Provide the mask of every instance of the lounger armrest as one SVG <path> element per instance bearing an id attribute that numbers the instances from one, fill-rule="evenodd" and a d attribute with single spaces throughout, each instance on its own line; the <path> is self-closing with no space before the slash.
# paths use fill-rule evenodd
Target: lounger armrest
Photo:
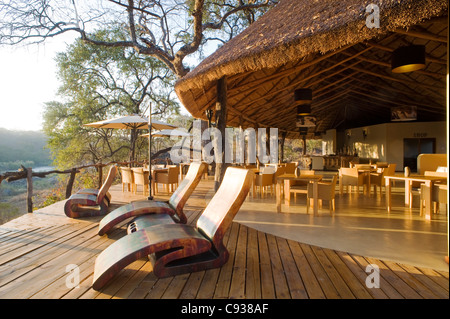
<path id="1" fill-rule="evenodd" d="M 147 214 L 167 214 L 173 216 L 175 213 L 175 208 L 171 206 L 168 202 L 152 201 L 137 201 L 125 205 L 118 208 L 111 212 L 102 219 L 99 224 L 99 229 L 98 234 L 101 236 L 110 231 L 113 227 L 126 220 L 134 217 L 141 216 Z"/>

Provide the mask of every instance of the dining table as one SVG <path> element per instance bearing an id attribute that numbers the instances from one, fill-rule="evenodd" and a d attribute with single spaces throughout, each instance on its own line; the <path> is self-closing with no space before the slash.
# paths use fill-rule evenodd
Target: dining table
<path id="1" fill-rule="evenodd" d="M 425 205 L 424 215 L 425 219 L 430 220 L 432 216 L 432 212 L 433 184 L 438 183 L 447 182 L 447 177 L 436 176 L 414 175 L 409 176 L 385 176 L 386 200 L 386 205 L 388 213 L 392 210 L 392 185 L 393 181 L 404 181 L 405 185 L 405 205 L 410 207 L 411 194 L 412 190 L 412 183 L 415 182 L 423 183 L 426 188 L 426 190 L 423 195 L 424 195 Z"/>
<path id="2" fill-rule="evenodd" d="M 277 177 L 276 184 L 276 200 L 277 212 L 281 214 L 282 192 L 282 187 L 284 183 L 284 195 L 285 193 L 284 199 L 285 205 L 290 205 L 290 189 L 291 181 L 306 181 L 313 184 L 313 209 L 314 215 L 318 215 L 318 182 L 322 179 L 323 175 L 300 175 L 298 176 L 294 174 L 284 174 Z"/>

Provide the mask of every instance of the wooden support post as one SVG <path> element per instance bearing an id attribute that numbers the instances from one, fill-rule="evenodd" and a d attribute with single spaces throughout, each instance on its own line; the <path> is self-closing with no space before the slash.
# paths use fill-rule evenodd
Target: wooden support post
<path id="1" fill-rule="evenodd" d="M 77 171 L 75 168 L 73 168 L 70 174 L 69 180 L 67 185 L 66 188 L 66 192 L 65 197 L 66 199 L 70 197 L 72 192 L 73 185 Z"/>
<path id="2" fill-rule="evenodd" d="M 284 148 L 285 140 L 287 133 L 287 131 L 283 131 L 282 133 L 282 137 L 280 141 L 280 149 L 281 147 L 280 154 L 280 161 L 283 162 L 284 162 Z"/>
<path id="3" fill-rule="evenodd" d="M 217 81 L 217 95 L 215 116 L 216 128 L 221 132 L 222 147 L 221 151 L 215 148 L 215 151 L 220 151 L 221 153 L 219 155 L 222 160 L 221 163 L 216 162 L 214 183 L 216 192 L 219 187 L 223 178 L 226 169 L 225 156 L 225 132 L 227 117 L 227 88 L 226 77 L 223 77 Z"/>
<path id="4" fill-rule="evenodd" d="M 30 167 L 31 168 L 27 168 L 27 211 L 28 213 L 32 213 L 33 211 L 33 206 L 32 199 L 33 193 L 32 174 L 32 168 Z"/>

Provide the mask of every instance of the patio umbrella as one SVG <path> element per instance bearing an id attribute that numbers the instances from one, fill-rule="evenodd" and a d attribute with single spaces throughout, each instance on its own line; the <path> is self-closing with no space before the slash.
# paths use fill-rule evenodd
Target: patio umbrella
<path id="1" fill-rule="evenodd" d="M 161 137 L 174 136 L 189 137 L 193 135 L 191 134 L 180 130 L 174 129 L 166 129 L 158 131 L 152 133 L 152 137 Z M 149 133 L 144 134 L 140 135 L 142 137 L 149 137 Z"/>
<path id="2" fill-rule="evenodd" d="M 146 117 L 135 114 L 131 114 L 133 115 L 128 115 L 86 124 L 84 126 L 99 128 L 124 129 L 150 129 L 155 129 L 159 130 L 170 129 L 176 128 L 176 126 L 163 122 Z M 148 199 L 150 200 L 153 198 L 151 194 L 151 174 L 149 174 L 149 195 Z M 151 139 L 149 139 L 149 167 L 151 167 Z M 151 108 L 150 113 L 151 115 Z"/>
<path id="3" fill-rule="evenodd" d="M 99 128 L 127 129 L 148 129 L 149 121 L 148 117 L 133 114 L 133 115 L 122 116 L 114 118 L 86 124 L 84 126 Z M 152 119 L 152 129 L 160 130 L 177 128 L 176 126 L 160 121 Z"/>

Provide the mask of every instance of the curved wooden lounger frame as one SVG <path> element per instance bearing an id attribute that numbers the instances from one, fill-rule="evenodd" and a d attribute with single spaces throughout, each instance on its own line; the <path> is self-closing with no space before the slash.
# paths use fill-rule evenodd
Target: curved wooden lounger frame
<path id="1" fill-rule="evenodd" d="M 131 218 L 148 214 L 169 214 L 176 222 L 185 224 L 187 221 L 187 216 L 182 212 L 186 202 L 200 181 L 202 176 L 207 168 L 207 163 L 192 163 L 184 179 L 168 201 L 152 201 L 146 200 L 133 202 L 123 206 L 111 212 L 100 221 L 98 233 L 101 236 L 110 231 L 113 227 L 126 220 Z"/>
<path id="2" fill-rule="evenodd" d="M 66 202 L 64 207 L 64 211 L 67 216 L 71 218 L 77 218 L 95 216 L 99 216 L 107 214 L 110 201 L 110 196 L 108 192 L 118 172 L 117 166 L 113 165 L 110 169 L 107 177 L 101 188 L 99 190 L 89 189 L 82 190 L 71 196 L 69 198 Z"/>
<path id="3" fill-rule="evenodd" d="M 253 171 L 237 168 L 227 168 L 222 184 L 202 214 L 197 221 L 196 227 L 182 224 L 175 224 L 169 215 L 161 215 L 157 217 L 161 224 L 139 229 L 113 243 L 98 256 L 95 263 L 93 286 L 94 290 L 100 290 L 119 272 L 125 267 L 136 260 L 149 255 L 155 275 L 159 277 L 165 277 L 219 267 L 227 262 L 229 254 L 223 242 L 224 235 L 245 199 L 253 182 Z M 154 216 L 144 216 L 148 218 Z"/>

